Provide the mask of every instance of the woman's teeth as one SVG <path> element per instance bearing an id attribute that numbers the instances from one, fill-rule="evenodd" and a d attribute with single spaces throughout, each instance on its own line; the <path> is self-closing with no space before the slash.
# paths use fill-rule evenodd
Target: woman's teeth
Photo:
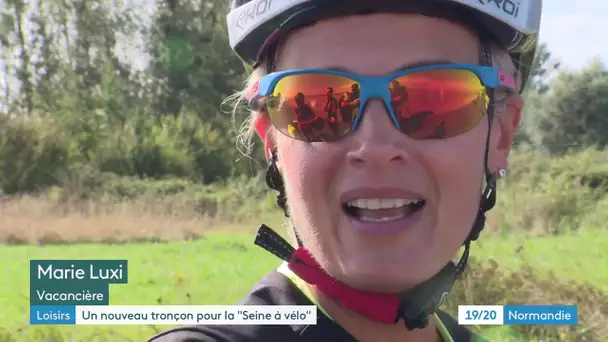
<path id="1" fill-rule="evenodd" d="M 405 213 L 402 213 L 402 214 L 394 216 L 384 216 L 376 218 L 377 217 L 372 217 L 361 215 L 359 215 L 358 219 L 362 221 L 369 222 L 384 222 L 402 219 L 403 218 L 405 217 Z"/>
<path id="2" fill-rule="evenodd" d="M 395 198 L 393 199 L 360 199 L 349 201 L 345 204 L 345 209 L 348 214 L 359 220 L 369 222 L 384 222 L 402 219 L 408 215 L 418 211 L 424 206 L 425 202 L 424 200 L 413 200 L 401 198 Z"/>
<path id="3" fill-rule="evenodd" d="M 416 203 L 423 200 L 411 200 L 400 198 L 396 198 L 394 199 L 359 199 L 347 202 L 347 206 L 355 207 L 361 209 L 369 209 L 373 210 L 380 209 L 384 209 L 397 208 Z"/>

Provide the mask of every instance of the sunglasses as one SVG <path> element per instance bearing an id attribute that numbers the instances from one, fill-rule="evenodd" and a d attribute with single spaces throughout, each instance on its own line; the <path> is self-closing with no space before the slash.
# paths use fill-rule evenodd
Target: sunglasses
<path id="1" fill-rule="evenodd" d="M 487 112 L 489 104 L 487 89 L 503 88 L 509 93 L 516 93 L 516 86 L 513 78 L 496 68 L 483 66 L 458 64 L 447 64 L 417 67 L 378 77 L 363 76 L 352 73 L 327 69 L 309 69 L 280 71 L 263 76 L 253 87 L 249 104 L 252 110 L 266 112 L 272 125 L 282 133 L 296 139 L 309 142 L 336 141 L 357 130 L 362 121 L 366 105 L 371 98 L 382 100 L 393 124 L 401 132 L 414 139 L 443 139 L 457 136 L 469 131 L 479 123 Z"/>

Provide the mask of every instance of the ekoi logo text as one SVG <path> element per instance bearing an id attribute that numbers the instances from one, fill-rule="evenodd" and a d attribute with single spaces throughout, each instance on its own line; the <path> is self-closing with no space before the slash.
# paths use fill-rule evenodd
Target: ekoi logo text
<path id="1" fill-rule="evenodd" d="M 519 14 L 520 5 L 521 3 L 520 1 L 506 0 L 478 0 L 480 4 L 487 5 L 494 5 L 510 16 L 517 18 Z"/>
<path id="2" fill-rule="evenodd" d="M 255 21 L 256 17 L 262 15 L 271 9 L 272 4 L 272 0 L 256 0 L 253 5 L 247 6 L 244 9 L 239 15 L 237 19 L 237 27 L 240 29 L 244 29 L 250 22 Z"/>

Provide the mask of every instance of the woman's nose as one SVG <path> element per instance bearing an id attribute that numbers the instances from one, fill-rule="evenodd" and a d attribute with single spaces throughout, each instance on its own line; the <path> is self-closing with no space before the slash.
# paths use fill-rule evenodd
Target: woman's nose
<path id="1" fill-rule="evenodd" d="M 348 162 L 352 165 L 359 167 L 369 167 L 376 166 L 381 167 L 402 165 L 406 163 L 408 155 L 403 142 L 408 138 L 396 128 L 390 116 L 380 100 L 374 100 L 369 102 L 361 120 L 353 136 L 355 146 L 347 155 Z"/>

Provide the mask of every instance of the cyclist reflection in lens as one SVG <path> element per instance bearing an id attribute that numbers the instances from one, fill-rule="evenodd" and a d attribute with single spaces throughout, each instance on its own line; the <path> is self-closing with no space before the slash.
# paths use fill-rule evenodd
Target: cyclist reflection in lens
<path id="1" fill-rule="evenodd" d="M 313 110 L 311 106 L 305 102 L 305 95 L 301 92 L 296 95 L 295 100 L 296 105 L 295 112 L 297 121 L 293 123 L 307 140 L 311 140 L 311 137 L 314 129 L 322 129 L 323 123 L 320 118 L 316 117 Z"/>
<path id="2" fill-rule="evenodd" d="M 315 116 L 313 111 L 310 105 L 305 102 L 305 95 L 301 92 L 296 95 L 295 99 L 296 107 L 295 109 L 297 121 L 302 122 L 312 120 Z"/>
<path id="3" fill-rule="evenodd" d="M 343 121 L 348 124 L 352 124 L 358 108 L 359 102 L 359 98 L 360 94 L 359 85 L 355 83 L 351 85 L 351 93 L 347 92 L 344 97 L 340 103 L 340 110 Z"/>
<path id="4" fill-rule="evenodd" d="M 425 126 L 423 126 L 427 119 L 432 115 L 432 111 L 423 111 L 411 113 L 406 105 L 408 97 L 407 88 L 401 84 L 398 80 L 392 80 L 389 88 L 391 100 L 391 106 L 403 132 L 409 134 L 415 134 Z M 430 138 L 433 136 L 429 136 L 425 138 Z M 440 131 L 438 134 L 442 134 Z"/>
<path id="5" fill-rule="evenodd" d="M 351 85 L 351 93 L 349 97 L 349 102 L 357 108 L 359 104 L 360 92 L 359 85 L 356 83 Z"/>
<path id="6" fill-rule="evenodd" d="M 338 136 L 338 125 L 337 118 L 338 104 L 337 100 L 333 96 L 333 87 L 328 87 L 325 92 L 326 101 L 324 107 L 324 111 L 329 121 L 329 126 L 334 137 Z"/>
<path id="7" fill-rule="evenodd" d="M 407 91 L 406 87 L 400 84 L 396 79 L 391 82 L 390 92 L 392 109 L 395 114 L 397 118 L 401 118 L 403 116 L 408 114 L 406 109 L 405 104 L 407 100 Z"/>
<path id="8" fill-rule="evenodd" d="M 342 118 L 343 122 L 350 123 L 350 121 L 348 121 L 346 117 L 346 113 L 348 110 L 347 103 L 348 105 L 348 98 L 350 94 L 349 92 L 346 92 L 341 95 L 339 102 L 339 111 Z"/>

